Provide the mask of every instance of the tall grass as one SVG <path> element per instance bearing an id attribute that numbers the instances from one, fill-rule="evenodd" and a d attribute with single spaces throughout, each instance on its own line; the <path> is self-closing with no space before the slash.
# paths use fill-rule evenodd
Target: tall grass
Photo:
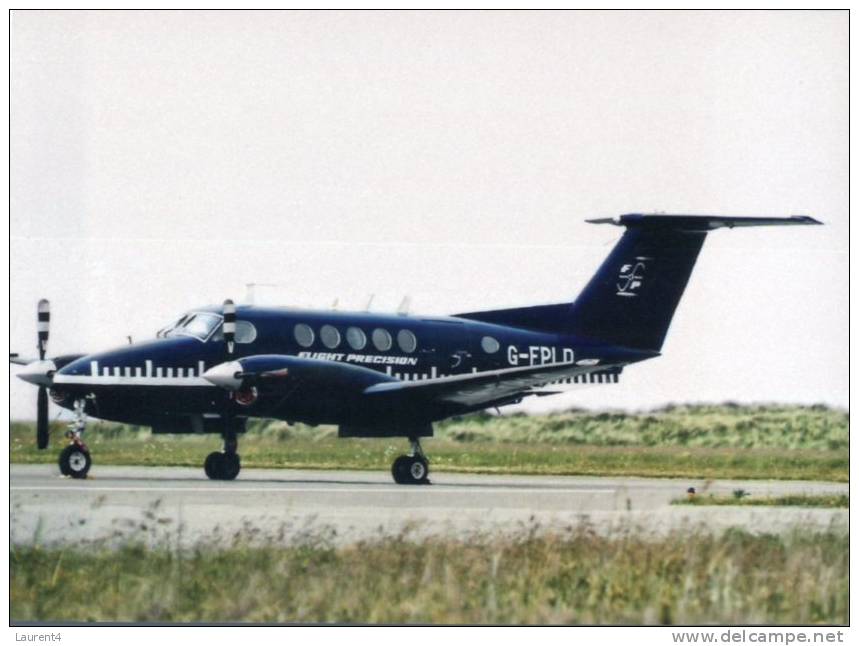
<path id="1" fill-rule="evenodd" d="M 336 547 L 319 538 L 290 547 L 237 545 L 229 549 L 186 552 L 130 546 L 114 551 L 15 547 L 10 550 L 11 621 L 252 622 L 597 624 L 772 624 L 847 623 L 848 619 L 848 535 L 805 531 L 786 536 L 756 535 L 733 529 L 719 536 L 676 532 L 658 539 L 630 533 L 604 538 L 581 527 L 561 535 L 530 531 L 511 537 L 477 537 L 467 541 L 442 538 L 413 541 L 401 536 Z"/>
<path id="2" fill-rule="evenodd" d="M 436 438 L 459 443 L 488 442 L 497 443 L 608 446 L 677 446 L 707 448 L 756 448 L 841 450 L 849 447 L 849 413 L 822 405 L 804 406 L 774 405 L 743 405 L 726 403 L 720 404 L 675 405 L 639 412 L 570 410 L 546 415 L 497 415 L 482 413 L 436 423 Z M 248 434 L 280 440 L 300 439 L 320 441 L 336 437 L 337 428 L 329 426 L 312 427 L 301 424 L 291 426 L 275 420 L 249 420 Z M 93 432 L 106 439 L 146 438 L 151 434 L 147 427 L 100 422 L 92 425 Z M 11 422 L 12 438 L 32 439 L 33 425 L 27 422 Z"/>
<path id="3" fill-rule="evenodd" d="M 516 415 L 496 416 L 485 413 L 443 423 L 438 428 L 439 437 L 465 442 L 484 441 L 519 443 L 541 443 L 604 446 L 677 446 L 711 448 L 770 448 L 832 450 L 847 449 L 849 442 L 849 416 L 847 412 L 821 406 L 739 405 L 728 403 L 716 405 L 674 405 L 643 412 L 595 412 L 575 410 L 541 416 Z"/>
<path id="4" fill-rule="evenodd" d="M 477 415 L 438 424 L 435 438 L 424 443 L 435 471 L 575 475 L 626 475 L 707 478 L 754 478 L 848 480 L 848 413 L 823 407 L 723 406 L 677 406 L 641 413 L 571 411 L 545 416 L 505 416 Z M 337 439 L 336 427 L 289 426 L 276 420 L 253 420 L 239 443 L 243 466 L 250 467 L 387 470 L 392 460 L 407 449 L 403 438 L 376 439 Z M 96 465 L 200 466 L 205 455 L 221 446 L 218 436 L 155 436 L 147 428 L 95 422 L 84 437 L 92 449 Z M 32 423 L 11 423 L 10 453 L 12 462 L 39 463 L 56 461 L 55 451 L 36 451 Z M 52 435 L 55 445 L 61 434 L 60 425 L 54 425 Z"/>
<path id="5" fill-rule="evenodd" d="M 571 410 L 543 415 L 512 414 L 499 416 L 485 412 L 436 423 L 436 438 L 462 443 L 489 442 L 532 444 L 611 446 L 678 446 L 708 448 L 764 448 L 834 450 L 846 449 L 849 444 L 849 413 L 823 405 L 803 406 L 777 405 L 740 405 L 730 403 L 671 405 L 640 412 Z M 284 439 L 325 439 L 337 435 L 334 427 L 309 427 L 300 424 L 289 427 L 284 423 L 268 420 L 252 420 L 249 431 Z"/>

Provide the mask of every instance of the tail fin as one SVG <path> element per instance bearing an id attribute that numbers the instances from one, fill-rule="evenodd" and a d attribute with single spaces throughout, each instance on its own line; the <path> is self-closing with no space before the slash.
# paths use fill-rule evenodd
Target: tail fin
<path id="1" fill-rule="evenodd" d="M 574 303 L 465 314 L 459 316 L 488 322 L 583 336 L 631 348 L 653 351 L 660 351 L 676 308 L 685 288 L 707 233 L 718 228 L 748 226 L 822 224 L 809 216 L 793 216 L 789 218 L 626 214 L 617 219 L 588 220 L 593 223 L 607 223 L 625 227 L 626 231 Z"/>

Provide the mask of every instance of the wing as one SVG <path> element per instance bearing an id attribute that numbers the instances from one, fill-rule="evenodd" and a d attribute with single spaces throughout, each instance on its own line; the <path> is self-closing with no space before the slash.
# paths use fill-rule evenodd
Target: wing
<path id="1" fill-rule="evenodd" d="M 10 353 L 9 359 L 10 363 L 20 365 L 26 365 L 37 360 L 33 358 L 25 358 L 20 356 L 16 353 Z"/>
<path id="2" fill-rule="evenodd" d="M 534 394 L 531 389 L 576 376 L 596 372 L 611 371 L 621 367 L 626 363 L 595 365 L 578 365 L 568 362 L 494 370 L 415 381 L 394 381 L 374 384 L 364 389 L 364 395 L 375 401 L 387 398 L 392 402 L 413 396 L 427 402 L 459 405 L 465 408 L 487 406 L 512 398 Z"/>

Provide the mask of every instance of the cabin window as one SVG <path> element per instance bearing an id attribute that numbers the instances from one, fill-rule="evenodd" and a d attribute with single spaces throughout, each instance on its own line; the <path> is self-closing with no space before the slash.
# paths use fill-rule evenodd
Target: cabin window
<path id="1" fill-rule="evenodd" d="M 417 340 L 414 334 L 408 330 L 402 330 L 398 332 L 397 339 L 398 344 L 401 350 L 406 353 L 411 353 L 415 351 L 417 347 Z"/>
<path id="2" fill-rule="evenodd" d="M 302 323 L 303 324 L 297 324 L 294 329 L 294 335 L 295 339 L 299 345 L 306 348 L 311 346 L 314 341 L 314 332 L 310 326 Z"/>
<path id="3" fill-rule="evenodd" d="M 172 331 L 182 326 L 185 322 L 191 315 L 189 314 L 185 314 L 173 323 L 170 324 L 158 331 L 156 335 L 157 338 L 168 337 Z"/>
<path id="4" fill-rule="evenodd" d="M 376 328 L 372 334 L 372 341 L 377 350 L 382 351 L 388 351 L 392 346 L 392 338 L 389 332 L 380 328 Z"/>
<path id="5" fill-rule="evenodd" d="M 206 341 L 215 329 L 221 322 L 221 317 L 215 314 L 206 312 L 198 312 L 185 317 L 183 321 L 178 325 L 164 334 L 165 337 L 180 336 L 192 336 L 202 341 Z"/>
<path id="6" fill-rule="evenodd" d="M 241 344 L 249 344 L 256 340 L 257 336 L 257 331 L 254 325 L 248 321 L 239 320 L 236 321 L 235 342 Z"/>
<path id="7" fill-rule="evenodd" d="M 500 345 L 498 341 L 494 338 L 490 336 L 484 336 L 481 340 L 481 346 L 484 351 L 489 354 L 492 354 L 496 352 L 500 349 Z"/>
<path id="8" fill-rule="evenodd" d="M 349 345 L 355 350 L 361 350 L 367 345 L 367 338 L 365 333 L 360 328 L 354 327 L 349 327 L 346 332 L 346 339 Z"/>
<path id="9" fill-rule="evenodd" d="M 320 338 L 322 342 L 327 348 L 332 349 L 336 348 L 341 343 L 341 337 L 339 331 L 334 327 L 330 325 L 323 325 L 320 330 Z"/>
<path id="10" fill-rule="evenodd" d="M 236 322 L 235 343 L 246 344 L 253 343 L 257 337 L 257 331 L 254 325 L 248 321 L 238 320 Z M 210 341 L 215 342 L 223 342 L 223 326 L 219 325 L 214 334 L 210 337 Z"/>

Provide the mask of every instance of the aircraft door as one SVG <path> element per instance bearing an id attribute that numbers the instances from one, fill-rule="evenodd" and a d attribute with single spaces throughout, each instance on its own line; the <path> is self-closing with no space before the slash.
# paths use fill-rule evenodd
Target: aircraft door
<path id="1" fill-rule="evenodd" d="M 439 374 L 457 374 L 471 371 L 474 357 L 474 353 L 470 337 L 465 325 L 460 322 L 438 321 L 430 321 L 425 330 L 426 345 L 424 347 L 424 352 L 427 360 L 436 367 Z"/>

